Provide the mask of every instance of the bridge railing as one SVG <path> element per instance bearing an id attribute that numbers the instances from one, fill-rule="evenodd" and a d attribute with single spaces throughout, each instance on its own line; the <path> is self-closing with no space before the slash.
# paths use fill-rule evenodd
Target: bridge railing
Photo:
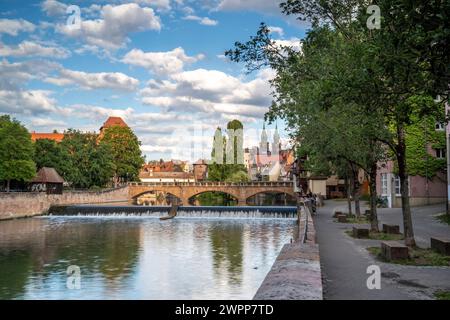
<path id="1" fill-rule="evenodd" d="M 293 182 L 291 181 L 254 182 L 244 182 L 240 183 L 226 182 L 217 182 L 213 181 L 201 182 L 186 182 L 133 182 L 127 183 L 131 186 L 230 186 L 237 187 L 235 186 L 252 187 L 293 187 Z"/>

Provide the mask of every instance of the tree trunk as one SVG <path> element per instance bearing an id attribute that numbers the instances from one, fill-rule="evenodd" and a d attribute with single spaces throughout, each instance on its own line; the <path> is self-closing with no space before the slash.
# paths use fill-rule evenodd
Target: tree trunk
<path id="1" fill-rule="evenodd" d="M 351 183 L 347 176 L 345 179 L 345 183 L 347 187 L 347 193 L 348 211 L 348 215 L 352 215 L 352 211 L 351 196 Z"/>
<path id="2" fill-rule="evenodd" d="M 10 180 L 7 180 L 6 188 L 6 192 L 8 192 L 9 194 L 10 190 Z"/>
<path id="3" fill-rule="evenodd" d="M 374 162 L 371 167 L 370 174 L 369 172 L 369 176 L 370 204 L 370 217 L 371 231 L 375 232 L 379 232 L 378 220 L 377 213 L 377 197 L 376 184 L 377 170 L 377 166 L 376 162 Z"/>
<path id="4" fill-rule="evenodd" d="M 402 208 L 405 243 L 408 246 L 415 246 L 415 242 L 413 228 L 411 212 L 409 198 L 409 192 L 408 175 L 406 165 L 406 155 L 405 132 L 403 126 L 399 125 L 397 127 L 397 136 L 398 140 L 397 151 L 397 160 L 398 164 L 399 172 L 401 195 Z"/>
<path id="5" fill-rule="evenodd" d="M 360 207 L 360 199 L 359 201 L 360 195 L 360 186 L 358 178 L 358 169 L 353 165 L 352 165 L 353 189 L 353 199 L 355 203 L 355 214 L 357 218 L 360 218 L 361 214 Z"/>

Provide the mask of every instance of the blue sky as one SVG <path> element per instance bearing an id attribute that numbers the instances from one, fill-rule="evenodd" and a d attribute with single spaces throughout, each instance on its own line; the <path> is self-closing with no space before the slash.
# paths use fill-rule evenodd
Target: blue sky
<path id="1" fill-rule="evenodd" d="M 23 122 L 30 131 L 45 132 L 74 128 L 86 131 L 97 131 L 109 115 L 121 116 L 133 129 L 142 142 L 142 149 L 147 159 L 172 158 L 194 160 L 199 157 L 208 157 L 214 131 L 217 126 L 224 127 L 228 121 L 235 118 L 241 120 L 246 128 L 244 145 L 251 147 L 256 144 L 262 127 L 263 116 L 271 102 L 269 81 L 273 74 L 272 70 L 266 69 L 246 75 L 242 65 L 227 61 L 223 56 L 224 50 L 232 48 L 235 41 L 245 41 L 256 32 L 261 21 L 271 26 L 273 38 L 282 43 L 297 46 L 306 29 L 293 19 L 284 17 L 279 10 L 277 1 L 263 0 L 176 0 L 56 1 L 52 0 L 36 1 L 0 0 L 0 113 L 9 114 Z M 70 5 L 79 6 L 81 19 L 75 19 L 75 24 L 68 25 L 67 20 L 75 11 L 66 12 Z M 282 137 L 287 137 L 283 123 L 278 121 Z"/>

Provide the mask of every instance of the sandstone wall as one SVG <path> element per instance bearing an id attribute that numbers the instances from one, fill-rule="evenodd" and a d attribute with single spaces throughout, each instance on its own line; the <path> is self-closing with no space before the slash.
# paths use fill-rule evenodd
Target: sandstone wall
<path id="1" fill-rule="evenodd" d="M 30 216 L 39 215 L 47 212 L 51 205 L 57 205 L 86 204 L 102 203 L 128 200 L 128 187 L 120 187 L 122 188 L 100 191 L 71 191 L 65 192 L 61 195 L 48 195 L 42 192 L 6 193 L 0 193 L 0 220 L 25 217 Z"/>

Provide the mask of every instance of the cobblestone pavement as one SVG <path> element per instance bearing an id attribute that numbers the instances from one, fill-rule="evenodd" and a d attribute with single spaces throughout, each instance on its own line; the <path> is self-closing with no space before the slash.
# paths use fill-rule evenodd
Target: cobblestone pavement
<path id="1" fill-rule="evenodd" d="M 367 252 L 366 247 L 373 246 L 379 246 L 381 241 L 371 240 L 354 239 L 345 234 L 345 230 L 351 230 L 353 224 L 340 224 L 333 221 L 332 214 L 337 210 L 346 211 L 348 205 L 343 201 L 327 200 L 324 207 L 318 208 L 317 214 L 314 218 L 318 241 L 323 275 L 324 293 L 324 299 L 433 299 L 433 293 L 437 290 L 450 290 L 450 267 L 425 267 L 407 266 L 384 263 L 376 260 Z M 432 205 L 432 206 L 412 208 L 414 228 L 417 244 L 422 247 L 429 247 L 430 235 L 450 237 L 450 227 L 437 221 L 434 217 L 445 210 L 445 205 Z M 401 209 L 379 209 L 379 223 L 398 224 L 402 230 L 402 223 Z M 369 290 L 366 284 L 367 279 L 370 275 L 366 272 L 368 265 L 377 265 L 381 268 L 382 277 L 380 290 L 375 289 Z"/>

